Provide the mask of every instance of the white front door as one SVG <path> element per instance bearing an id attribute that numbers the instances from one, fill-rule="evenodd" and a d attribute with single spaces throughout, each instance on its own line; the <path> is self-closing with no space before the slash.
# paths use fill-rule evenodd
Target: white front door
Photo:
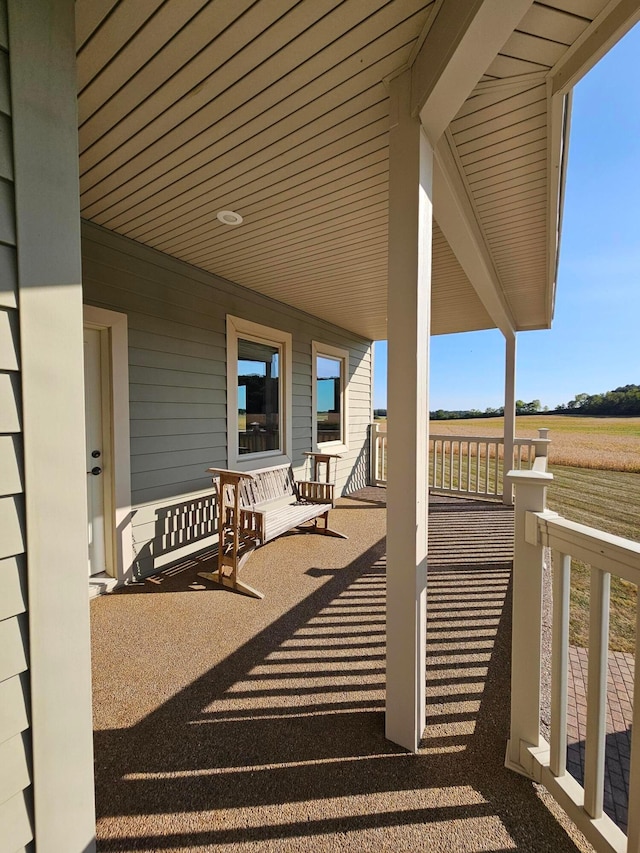
<path id="1" fill-rule="evenodd" d="M 96 329 L 84 328 L 85 420 L 88 521 L 88 571 L 90 576 L 106 571 L 105 522 L 105 480 L 104 471 L 103 400 L 101 350 L 101 332 Z"/>

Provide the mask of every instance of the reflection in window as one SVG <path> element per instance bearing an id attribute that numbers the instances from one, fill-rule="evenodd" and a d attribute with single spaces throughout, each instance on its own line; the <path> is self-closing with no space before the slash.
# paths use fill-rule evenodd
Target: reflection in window
<path id="1" fill-rule="evenodd" d="M 342 372 L 343 364 L 341 359 L 332 358 L 320 354 L 316 358 L 316 371 L 317 429 L 317 444 L 333 441 L 342 441 Z"/>
<path id="2" fill-rule="evenodd" d="M 279 450 L 281 446 L 279 417 L 280 409 L 280 384 L 279 380 L 280 348 L 269 344 L 238 338 L 238 420 L 239 454 L 244 454 Z"/>

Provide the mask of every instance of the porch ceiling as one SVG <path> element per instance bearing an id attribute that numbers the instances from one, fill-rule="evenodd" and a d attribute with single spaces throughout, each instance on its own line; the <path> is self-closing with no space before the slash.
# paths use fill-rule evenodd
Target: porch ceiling
<path id="1" fill-rule="evenodd" d="M 215 0 L 101 0 L 77 0 L 78 96 L 82 216 L 97 224 L 375 340 L 386 337 L 387 260 L 388 92 L 383 80 L 412 63 L 441 4 L 440 0 Z M 503 298 L 519 329 L 549 325 L 553 310 L 554 245 L 549 248 L 557 217 L 553 197 L 553 146 L 548 74 L 587 31 L 608 0 L 547 0 L 533 4 L 447 130 L 444 140 L 492 262 Z M 432 331 L 436 334 L 495 326 L 439 228 L 434 226 Z M 215 217 L 220 209 L 234 209 L 245 217 L 242 227 L 224 226 Z"/>

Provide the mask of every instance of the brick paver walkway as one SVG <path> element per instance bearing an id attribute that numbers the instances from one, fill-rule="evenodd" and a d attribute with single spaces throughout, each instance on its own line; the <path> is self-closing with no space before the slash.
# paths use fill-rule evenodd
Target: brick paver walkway
<path id="1" fill-rule="evenodd" d="M 607 703 L 604 807 L 605 812 L 626 832 L 627 824 L 634 668 L 634 657 L 630 654 L 619 652 L 609 652 Z M 582 784 L 584 777 L 584 766 L 586 731 L 586 694 L 588 663 L 588 649 L 572 646 L 569 650 L 569 688 L 567 769 Z"/>

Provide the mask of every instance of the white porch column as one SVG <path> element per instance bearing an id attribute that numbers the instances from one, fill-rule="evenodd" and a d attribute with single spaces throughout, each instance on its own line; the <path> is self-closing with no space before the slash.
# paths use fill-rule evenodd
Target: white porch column
<path id="1" fill-rule="evenodd" d="M 88 853 L 95 849 L 95 825 L 87 553 L 87 525 L 80 229 L 74 0 L 8 0 L 20 332 L 24 454 L 24 498 L 27 552 L 29 656 L 31 711 L 34 848 L 40 853 Z"/>
<path id="2" fill-rule="evenodd" d="M 546 508 L 546 488 L 553 479 L 553 475 L 543 470 L 513 471 L 507 475 L 515 489 L 515 516 L 513 578 L 511 687 L 511 714 L 510 733 L 505 764 L 512 770 L 533 778 L 532 761 L 528 749 L 540 746 L 540 708 L 543 568 L 544 550 L 535 530 L 529 530 L 528 514 L 543 512 Z"/>
<path id="3" fill-rule="evenodd" d="M 388 356 L 388 432 L 389 454 L 387 495 L 388 515 L 387 559 L 387 660 L 386 737 L 412 751 L 417 750 L 425 725 L 425 663 L 428 478 L 428 356 L 429 350 L 432 228 L 432 177 L 433 151 L 419 122 L 410 115 L 410 72 L 406 72 L 391 82 L 389 229 Z"/>
<path id="4" fill-rule="evenodd" d="M 503 471 L 503 502 L 507 505 L 513 505 L 513 483 L 505 477 L 513 467 L 514 441 L 515 435 L 515 387 L 516 365 L 516 338 L 515 334 L 505 336 L 505 384 L 504 407 L 504 448 Z"/>

